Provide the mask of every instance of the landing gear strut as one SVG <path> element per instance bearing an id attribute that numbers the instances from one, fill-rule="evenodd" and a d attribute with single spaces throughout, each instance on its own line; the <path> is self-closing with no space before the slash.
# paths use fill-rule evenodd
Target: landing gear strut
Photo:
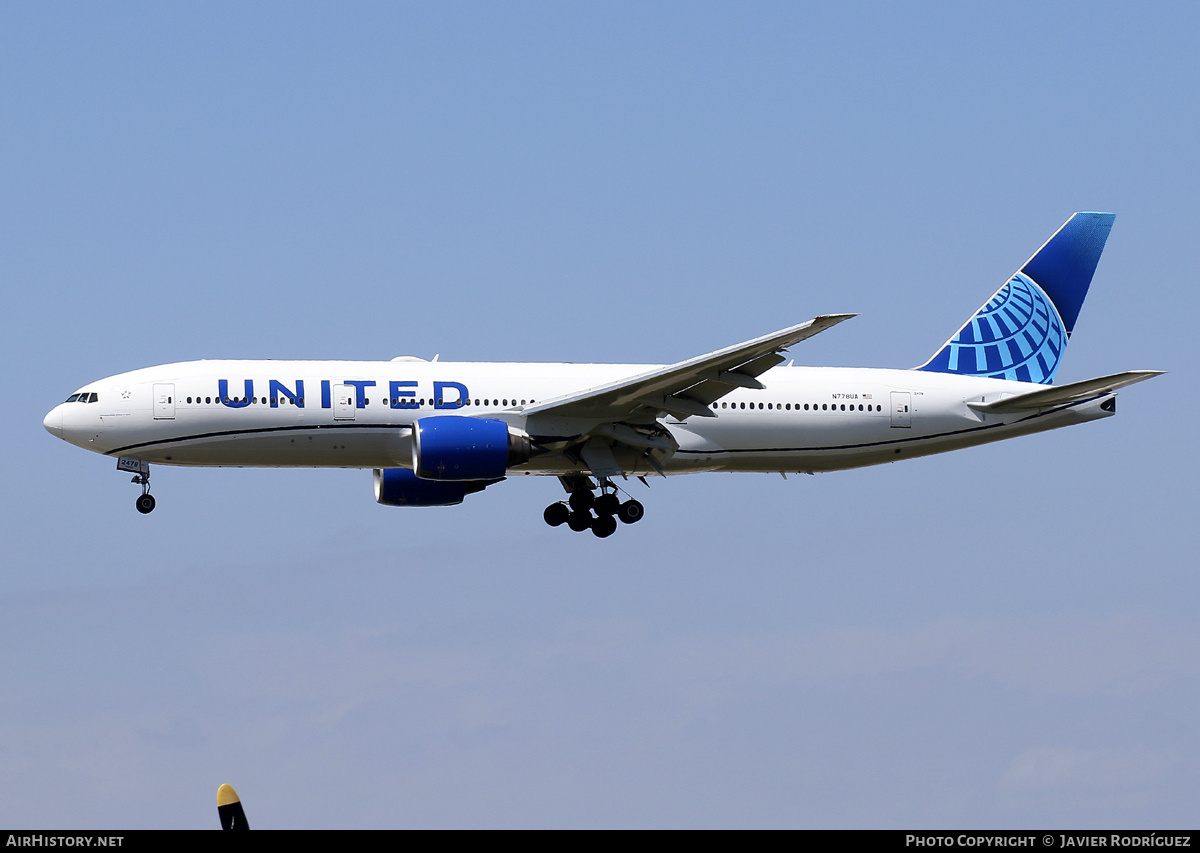
<path id="1" fill-rule="evenodd" d="M 591 478 L 581 476 L 562 479 L 570 492 L 567 502 L 556 502 L 545 509 L 543 517 L 548 525 L 558 527 L 565 523 L 573 531 L 580 532 L 590 529 L 597 538 L 607 538 L 617 530 L 618 520 L 626 524 L 631 524 L 641 519 L 644 513 L 643 504 L 631 498 L 621 503 L 616 487 L 609 478 L 599 478 L 600 495 L 595 495 Z"/>

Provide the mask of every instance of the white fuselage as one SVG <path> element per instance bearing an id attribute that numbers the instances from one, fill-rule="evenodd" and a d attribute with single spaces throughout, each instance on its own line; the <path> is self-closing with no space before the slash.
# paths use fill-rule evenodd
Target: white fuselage
<path id="1" fill-rule="evenodd" d="M 535 404 L 653 370 L 653 365 L 398 362 L 200 361 L 163 365 L 108 377 L 79 389 L 85 401 L 61 403 L 45 417 L 46 428 L 71 443 L 102 454 L 181 466 L 412 468 L 411 429 L 414 420 L 443 414 L 497 418 L 539 440 L 586 432 L 592 424 L 543 421 L 524 413 Z M 1100 398 L 1077 404 L 1004 415 L 979 413 L 968 405 L 1028 392 L 1029 383 L 911 370 L 777 367 L 760 375 L 763 390 L 736 389 L 712 405 L 716 416 L 660 419 L 679 447 L 660 463 L 666 473 L 713 471 L 806 472 L 853 468 L 965 447 L 1108 416 Z M 588 470 L 577 456 L 552 451 L 536 455 L 512 473 L 559 475 Z M 655 473 L 634 453 L 618 459 L 627 474 Z"/>

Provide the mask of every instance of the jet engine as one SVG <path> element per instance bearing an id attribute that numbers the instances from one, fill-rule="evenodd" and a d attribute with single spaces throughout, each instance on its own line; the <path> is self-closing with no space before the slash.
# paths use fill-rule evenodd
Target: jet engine
<path id="1" fill-rule="evenodd" d="M 466 495 L 480 491 L 499 480 L 444 482 L 419 479 L 410 469 L 374 469 L 374 484 L 375 496 L 378 503 L 391 506 L 449 506 L 461 503 Z"/>
<path id="2" fill-rule="evenodd" d="M 498 419 L 457 416 L 435 416 L 416 420 L 413 427 L 412 450 L 413 469 L 418 479 L 435 481 L 465 481 L 492 480 L 504 477 L 508 468 L 529 461 L 532 449 L 529 437 L 511 430 L 508 424 Z"/>

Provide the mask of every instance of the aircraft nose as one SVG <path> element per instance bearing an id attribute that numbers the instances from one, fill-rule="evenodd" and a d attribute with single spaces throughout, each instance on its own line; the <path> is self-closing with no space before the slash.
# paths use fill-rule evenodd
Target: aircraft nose
<path id="1" fill-rule="evenodd" d="M 64 433 L 62 405 L 61 404 L 50 411 L 43 420 L 43 424 L 46 430 L 56 437 L 63 438 Z"/>

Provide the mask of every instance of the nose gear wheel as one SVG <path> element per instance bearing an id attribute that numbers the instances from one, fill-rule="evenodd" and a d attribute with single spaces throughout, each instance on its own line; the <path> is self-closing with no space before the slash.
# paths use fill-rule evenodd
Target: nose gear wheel
<path id="1" fill-rule="evenodd" d="M 135 499 L 135 506 L 138 512 L 142 514 L 148 514 L 153 511 L 156 505 L 156 500 L 150 493 L 150 478 L 149 465 L 145 465 L 143 472 L 136 475 L 132 478 L 131 482 L 142 487 L 142 493 Z"/>

